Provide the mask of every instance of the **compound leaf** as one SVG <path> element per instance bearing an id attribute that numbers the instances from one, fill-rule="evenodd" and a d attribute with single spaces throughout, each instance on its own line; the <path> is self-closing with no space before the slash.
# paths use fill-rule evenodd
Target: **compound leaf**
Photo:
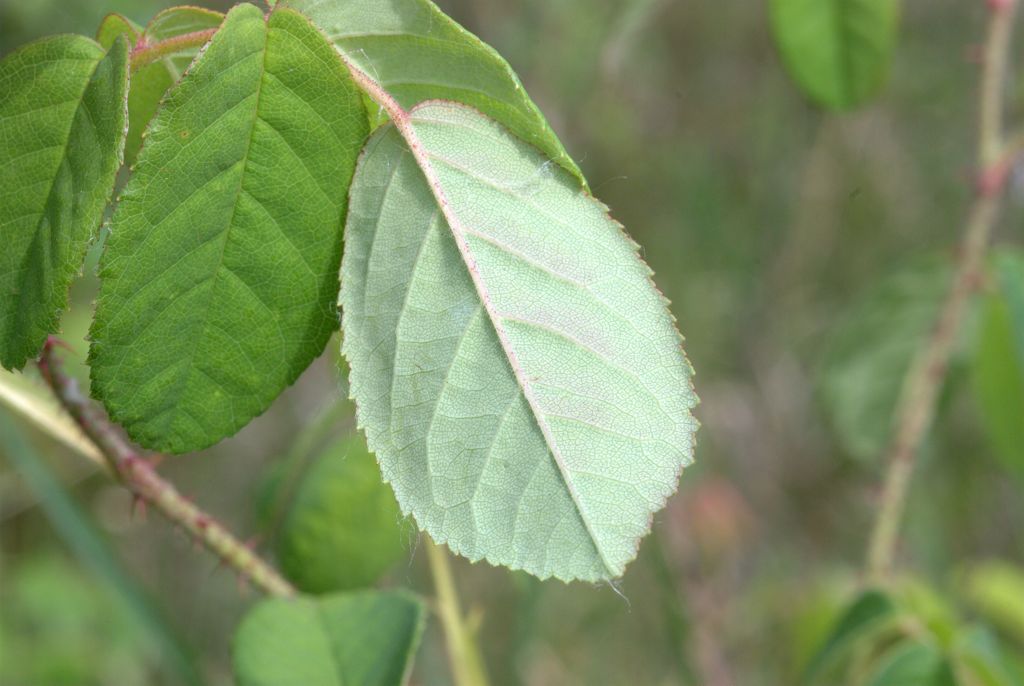
<path id="1" fill-rule="evenodd" d="M 899 12 L 898 0 L 771 0 L 771 16 L 775 39 L 784 61 L 792 77 L 809 98 L 828 108 L 842 110 L 854 108 L 875 94 L 884 82 L 894 49 Z"/>
<path id="2" fill-rule="evenodd" d="M 693 442 L 691 371 L 671 316 L 636 248 L 601 204 L 581 190 L 576 179 L 494 121 L 466 106 L 432 101 L 406 112 L 389 103 L 398 125 L 381 128 L 369 142 L 353 182 L 342 274 L 344 349 L 351 366 L 351 386 L 361 424 L 401 505 L 433 538 L 472 560 L 484 559 L 541 576 L 596 581 L 620 576 L 667 496 L 675 490 L 681 468 L 691 461 Z"/>
<path id="3" fill-rule="evenodd" d="M 292 7 L 306 15 L 325 33 L 347 60 L 374 78 L 406 109 L 432 99 L 454 100 L 472 106 L 506 126 L 513 134 L 537 147 L 584 183 L 582 174 L 525 90 L 512 68 L 495 50 L 448 17 L 429 0 L 390 0 L 386 2 L 339 2 L 335 0 L 286 0 L 280 5 Z"/>
<path id="4" fill-rule="evenodd" d="M 337 292 L 345 192 L 368 127 L 361 98 L 333 49 L 297 12 L 275 11 L 266 22 L 259 8 L 246 4 L 235 7 L 188 74 L 167 96 L 151 126 L 136 169 L 112 220 L 112 234 L 101 264 L 102 284 L 92 331 L 90 356 L 93 392 L 136 441 L 149 448 L 176 453 L 203 448 L 238 430 L 267 406 L 322 350 L 338 321 L 331 304 Z"/>
<path id="5" fill-rule="evenodd" d="M 0 61 L 0 233 L 5 241 L 0 258 L 0 366 L 17 369 L 40 350 L 47 335 L 56 330 L 72 278 L 81 268 L 89 241 L 98 227 L 122 159 L 125 125 L 124 103 L 128 86 L 129 46 L 123 38 L 113 43 L 108 53 L 89 38 L 65 34 L 27 45 Z"/>
<path id="6" fill-rule="evenodd" d="M 360 592 L 313 599 L 308 598 L 267 600 L 258 605 L 245 617 L 234 638 L 233 657 L 236 677 L 240 686 L 352 686 L 398 686 L 406 681 L 423 629 L 425 611 L 422 603 L 412 595 L 402 592 Z"/>

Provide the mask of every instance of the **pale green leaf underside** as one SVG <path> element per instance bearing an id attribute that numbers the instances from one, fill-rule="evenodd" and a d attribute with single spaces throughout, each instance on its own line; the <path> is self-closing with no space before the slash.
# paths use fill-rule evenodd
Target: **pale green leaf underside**
<path id="1" fill-rule="evenodd" d="M 342 271 L 343 329 L 360 422 L 400 503 L 433 538 L 465 556 L 525 570 L 543 578 L 599 580 L 620 576 L 691 456 L 696 424 L 689 412 L 695 401 L 679 334 L 635 247 L 601 204 L 582 192 L 574 178 L 482 114 L 454 103 L 428 103 L 413 109 L 408 125 L 438 186 L 435 195 L 397 130 L 389 125 L 371 138 L 354 179 Z M 438 196 L 446 199 L 451 226 L 439 210 Z"/>
<path id="2" fill-rule="evenodd" d="M 406 109 L 433 99 L 452 100 L 470 105 L 503 124 L 520 138 L 534 145 L 585 183 L 582 174 L 525 90 L 509 64 L 492 48 L 448 17 L 429 0 L 348 1 L 330 0 L 287 0 L 280 4 L 301 11 L 320 27 L 347 59 L 373 78 Z"/>
<path id="3" fill-rule="evenodd" d="M 89 239 L 99 226 L 121 159 L 126 124 L 124 106 L 128 75 L 128 45 L 124 40 L 115 42 L 107 58 L 98 44 L 81 36 L 56 36 L 26 46 L 0 61 L 0 236 L 4 242 L 0 254 L 0 364 L 7 369 L 20 367 L 40 350 L 47 335 L 56 330 L 72 278 L 80 270 Z"/>
<path id="4" fill-rule="evenodd" d="M 772 24 L 777 44 L 791 76 L 812 100 L 832 109 L 850 109 L 862 103 L 876 92 L 884 82 L 895 46 L 899 9 L 897 0 L 771 0 Z"/>
<path id="5" fill-rule="evenodd" d="M 336 595 L 314 600 L 309 598 L 268 600 L 258 605 L 245 617 L 234 638 L 232 657 L 239 686 L 396 686 L 405 682 L 423 630 L 425 609 L 418 599 L 404 592 L 364 592 Z"/>
<path id="6" fill-rule="evenodd" d="M 135 440 L 147 447 L 172 453 L 203 448 L 238 430 L 264 409 L 322 350 L 338 321 L 331 305 L 336 293 L 346 189 L 367 127 L 362 100 L 332 47 L 298 13 L 275 11 L 267 23 L 257 6 L 238 5 L 181 83 L 170 91 L 150 128 L 136 170 L 112 219 L 112 232 L 101 266 L 102 284 L 92 331 L 91 366 L 94 393 Z"/>

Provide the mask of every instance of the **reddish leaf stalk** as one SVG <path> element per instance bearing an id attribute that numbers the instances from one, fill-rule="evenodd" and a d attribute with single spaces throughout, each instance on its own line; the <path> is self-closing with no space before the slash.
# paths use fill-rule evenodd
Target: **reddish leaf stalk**
<path id="1" fill-rule="evenodd" d="M 218 29 L 213 28 L 175 36 L 152 44 L 140 43 L 133 48 L 130 59 L 131 71 L 133 72 L 161 58 L 186 49 L 201 47 L 211 39 Z"/>
<path id="2" fill-rule="evenodd" d="M 192 538 L 219 558 L 225 565 L 234 569 L 243 579 L 270 595 L 284 597 L 296 596 L 296 591 L 283 577 L 217 521 L 179 493 L 176 488 L 157 473 L 152 464 L 124 439 L 105 414 L 82 394 L 75 380 L 64 373 L 54 352 L 57 341 L 50 337 L 37 363 L 41 373 L 63 407 L 100 451 L 116 476 L 140 503 L 149 505 L 186 531 Z"/>

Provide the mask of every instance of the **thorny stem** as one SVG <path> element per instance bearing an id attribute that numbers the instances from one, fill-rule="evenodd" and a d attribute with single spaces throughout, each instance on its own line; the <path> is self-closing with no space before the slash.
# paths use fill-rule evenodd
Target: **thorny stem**
<path id="1" fill-rule="evenodd" d="M 271 596 L 290 597 L 296 595 L 295 589 L 271 567 L 222 525 L 179 493 L 173 485 L 162 478 L 148 461 L 142 457 L 119 433 L 102 412 L 81 393 L 75 380 L 64 373 L 54 352 L 55 340 L 50 337 L 38 361 L 40 371 L 62 406 L 101 453 L 113 472 L 125 487 L 137 497 L 183 528 L 191 536 L 252 584 Z"/>
<path id="2" fill-rule="evenodd" d="M 978 154 L 978 175 L 975 199 L 965 224 L 959 261 L 950 291 L 942 307 L 932 334 L 918 353 L 904 380 L 894 433 L 887 452 L 887 467 L 880 504 L 869 544 L 867 571 L 872 581 L 882 581 L 891 568 L 916 456 L 925 434 L 933 420 L 938 399 L 962 322 L 972 295 L 982 280 L 986 250 L 1002 204 L 1001 198 L 1009 172 L 1024 152 L 1024 143 L 1018 138 L 1006 144 L 1003 129 L 1004 91 L 1006 82 L 1012 24 L 1017 0 L 988 0 L 990 16 L 984 51 L 979 99 Z"/>
<path id="3" fill-rule="evenodd" d="M 161 58 L 189 48 L 197 48 L 206 44 L 218 30 L 214 28 L 179 35 L 151 44 L 139 44 L 132 49 L 130 60 L 130 70 L 134 72 L 145 66 L 154 62 Z"/>
<path id="4" fill-rule="evenodd" d="M 488 682 L 479 650 L 473 636 L 462 615 L 447 552 L 438 545 L 427 540 L 426 547 L 436 592 L 437 611 L 445 633 L 447 650 L 454 680 L 456 686 L 487 686 Z"/>

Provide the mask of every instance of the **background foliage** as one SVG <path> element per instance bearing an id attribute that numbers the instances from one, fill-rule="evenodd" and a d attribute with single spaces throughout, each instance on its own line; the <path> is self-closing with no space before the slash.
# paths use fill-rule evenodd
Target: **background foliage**
<path id="1" fill-rule="evenodd" d="M 900 376 L 899 352 L 934 293 L 934 270 L 947 270 L 969 193 L 976 66 L 969 59 L 985 20 L 984 2 L 907 0 L 887 83 L 868 107 L 847 115 L 825 114 L 794 89 L 771 39 L 768 3 L 653 0 L 449 0 L 441 7 L 498 49 L 513 65 L 594 188 L 641 245 L 684 331 L 702 399 L 697 459 L 618 589 L 537 581 L 519 574 L 456 562 L 464 603 L 481 611 L 481 642 L 495 684 L 737 683 L 751 686 L 795 683 L 853 593 L 879 477 L 877 459 Z M 168 667 L 165 644 L 183 642 L 187 656 L 212 683 L 231 683 L 230 635 L 253 597 L 169 527 L 131 515 L 130 496 L 42 439 L 27 435 L 36 456 L 98 521 L 106 562 L 85 564 L 76 533 L 51 523 L 45 490 L 15 475 L 12 443 L 0 444 L 0 604 L 0 684 L 181 683 L 189 669 Z M 1013 188 L 986 294 L 965 337 L 914 487 L 902 554 L 921 578 L 907 581 L 901 602 L 929 620 L 930 633 L 977 652 L 994 636 L 1009 653 L 1024 651 L 1024 623 L 1017 599 L 1024 565 L 1024 469 L 1013 422 L 985 409 L 1022 401 L 1011 381 L 1023 373 L 1005 337 L 1019 302 L 1005 284 L 1019 280 L 1024 192 Z M 353 426 L 334 374 L 337 343 L 252 426 L 208 452 L 168 460 L 161 469 L 237 531 L 257 533 L 260 549 L 287 551 L 279 536 L 289 507 L 275 504 L 266 482 L 286 454 L 299 465 L 315 462 Z M 144 22 L 164 4 L 145 0 L 0 2 L 0 55 L 35 37 L 64 30 L 92 34 L 107 10 Z M 428 591 L 424 554 L 410 530 L 395 528 L 403 547 L 388 580 Z M 83 360 L 96 262 L 92 255 L 63 330 Z M 429 624 L 413 677 L 414 683 L 441 684 L 448 678 L 437 625 Z M 123 591 L 99 570 L 122 567 L 145 588 Z M 981 634 L 950 635 L 950 616 L 986 625 Z M 1018 76 L 1010 98 L 1012 113 L 1021 115 L 1024 93 Z M 899 658 L 929 668 L 927 648 Z M 323 423 L 305 443 L 292 446 L 296 434 Z"/>

